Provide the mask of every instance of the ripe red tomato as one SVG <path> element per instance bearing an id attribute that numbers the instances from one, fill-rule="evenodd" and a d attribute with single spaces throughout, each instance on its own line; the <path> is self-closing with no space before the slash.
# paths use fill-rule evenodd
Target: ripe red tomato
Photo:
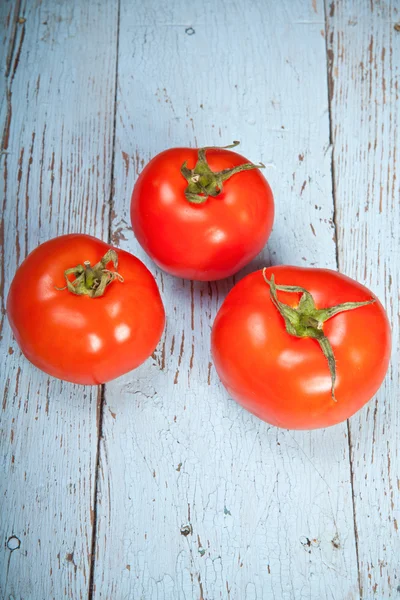
<path id="1" fill-rule="evenodd" d="M 90 235 L 72 234 L 56 238 L 42 244 L 31 253 L 18 269 L 10 287 L 7 303 L 8 317 L 16 339 L 24 355 L 36 366 L 52 376 L 79 384 L 101 384 L 132 370 L 149 357 L 154 350 L 164 329 L 165 315 L 163 306 L 155 280 L 143 263 L 127 252 L 112 247 Z M 69 279 L 68 288 L 58 289 L 66 285 Z"/>
<path id="2" fill-rule="evenodd" d="M 257 167 L 242 156 L 225 148 L 205 148 L 201 149 L 175 148 L 164 151 L 151 160 L 139 176 L 133 191 L 131 205 L 131 215 L 133 230 L 139 242 L 150 257 L 164 270 L 176 276 L 196 280 L 217 280 L 233 274 L 250 262 L 264 247 L 272 228 L 274 212 L 273 196 L 268 183 Z"/>
<path id="3" fill-rule="evenodd" d="M 333 425 L 348 418 L 363 406 L 376 392 L 384 379 L 390 358 L 391 338 L 387 316 L 380 302 L 368 289 L 351 279 L 334 271 L 286 266 L 265 268 L 265 280 L 262 271 L 252 273 L 237 284 L 228 295 L 217 314 L 212 331 L 212 353 L 216 369 L 222 382 L 234 399 L 255 415 L 275 426 L 292 429 L 311 429 Z M 295 286 L 288 289 L 282 291 L 281 286 Z"/>

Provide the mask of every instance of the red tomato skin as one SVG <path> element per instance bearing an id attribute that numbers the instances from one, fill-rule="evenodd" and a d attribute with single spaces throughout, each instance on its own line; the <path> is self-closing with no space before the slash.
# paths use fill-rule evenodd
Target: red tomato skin
<path id="1" fill-rule="evenodd" d="M 119 260 L 118 271 L 124 278 L 124 282 L 114 281 L 107 287 L 103 296 L 96 298 L 74 295 L 67 290 L 59 291 L 54 287 L 65 287 L 64 270 L 89 260 L 92 266 L 100 260 L 111 246 L 91 236 L 80 234 L 71 234 L 58 237 L 44 243 L 31 252 L 18 269 L 10 287 L 7 302 L 8 318 L 16 340 L 26 358 L 37 367 L 50 375 L 73 383 L 95 385 L 107 382 L 137 367 L 152 354 L 162 334 L 165 323 L 165 314 L 161 298 L 154 278 L 142 262 L 128 252 L 115 248 Z"/>
<path id="2" fill-rule="evenodd" d="M 318 309 L 350 301 L 359 302 L 375 298 L 375 303 L 333 316 L 324 325 L 324 332 L 331 343 L 336 360 L 337 376 L 335 388 L 336 402 L 331 398 L 331 380 L 327 361 L 315 339 L 295 338 L 286 332 L 284 320 L 270 300 L 269 286 L 264 282 L 261 270 L 248 275 L 231 290 L 218 312 L 213 326 L 211 338 L 212 355 L 218 375 L 231 396 L 247 410 L 274 426 L 290 429 L 313 429 L 331 426 L 349 418 L 373 397 L 382 383 L 388 368 L 391 348 L 391 334 L 387 315 L 379 300 L 365 287 L 348 277 L 330 270 L 282 266 L 268 268 L 266 274 L 269 280 L 273 273 L 277 285 L 301 286 L 312 294 Z M 277 291 L 279 300 L 293 307 L 297 306 L 301 294 Z"/>
<path id="3" fill-rule="evenodd" d="M 160 153 L 149 162 L 140 175 L 134 187 L 131 203 L 131 219 L 134 232 L 140 244 L 157 265 L 170 274 L 187 279 L 209 281 L 227 277 L 235 273 L 247 264 L 262 250 L 271 232 L 274 215 L 274 205 L 272 192 L 267 181 L 258 169 L 244 171 L 234 175 L 224 183 L 222 193 L 217 197 L 210 197 L 202 204 L 194 204 L 188 201 L 184 194 L 187 184 L 179 169 L 185 161 L 190 169 L 194 168 L 197 160 L 197 150 L 188 148 L 173 148 Z M 209 149 L 206 155 L 210 168 L 215 172 L 249 162 L 246 158 L 232 151 L 219 149 Z"/>

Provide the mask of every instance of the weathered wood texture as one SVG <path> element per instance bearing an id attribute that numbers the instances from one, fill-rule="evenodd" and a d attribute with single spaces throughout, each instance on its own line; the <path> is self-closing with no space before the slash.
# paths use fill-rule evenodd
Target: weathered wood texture
<path id="1" fill-rule="evenodd" d="M 271 164 L 266 174 L 276 195 L 276 223 L 267 249 L 244 272 L 265 264 L 288 263 L 336 267 L 334 235 L 324 10 L 323 2 L 207 2 L 195 5 L 180 1 L 168 4 L 155 0 L 137 3 L 121 0 L 113 221 L 114 243 L 137 254 L 156 275 L 167 308 L 168 328 L 154 357 L 134 373 L 107 385 L 101 446 L 94 598 L 242 599 L 359 598 L 347 431 L 346 424 L 324 431 L 294 433 L 275 429 L 250 416 L 228 398 L 211 364 L 209 338 L 213 317 L 234 280 L 209 284 L 189 283 L 159 272 L 137 244 L 129 226 L 129 200 L 134 181 L 144 164 L 158 152 L 173 145 L 226 144 L 239 137 L 243 143 L 242 152 L 251 159 Z"/>
<path id="2" fill-rule="evenodd" d="M 52 379 L 30 365 L 21 355 L 5 318 L 5 296 L 16 268 L 34 247 L 57 234 L 80 231 L 96 234 L 107 239 L 110 195 L 116 59 L 117 7 L 113 1 L 91 2 L 45 0 L 39 1 L 1 2 L 2 29 L 1 72 L 4 94 L 1 106 L 2 145 L 1 168 L 2 219 L 1 232 L 4 254 L 1 263 L 2 304 L 1 311 L 1 386 L 4 394 L 1 411 L 0 531 L 0 598 L 12 599 L 86 598 L 88 594 L 91 554 L 97 436 L 98 389 L 75 386 Z"/>
<path id="3" fill-rule="evenodd" d="M 97 1 L 5 0 L 0 4 L 1 31 L 0 68 L 3 85 L 0 96 L 2 205 L 1 240 L 5 253 L 1 266 L 1 384 L 4 393 L 0 415 L 1 468 L 0 475 L 0 597 L 8 600 L 54 598 L 130 599 L 280 599 L 386 600 L 398 597 L 400 587 L 398 409 L 400 191 L 396 167 L 399 162 L 399 77 L 400 33 L 393 27 L 400 19 L 399 1 L 325 0 L 292 0 L 278 2 L 223 0 L 199 3 L 120 0 Z M 288 263 L 336 268 L 338 258 L 340 269 L 372 287 L 387 306 L 393 327 L 394 358 L 384 387 L 373 402 L 347 424 L 323 431 L 291 432 L 274 429 L 243 411 L 231 400 L 219 382 L 210 359 L 209 335 L 214 316 L 229 288 L 246 273 L 265 264 Z M 83 231 L 108 239 L 110 229 L 114 243 L 137 254 L 155 274 L 167 309 L 168 325 L 155 356 L 138 370 L 106 386 L 103 419 L 99 428 L 101 392 L 49 379 L 22 358 L 5 318 L 5 296 L 18 263 L 39 243 L 62 232 Z M 187 283 L 158 271 L 137 244 L 129 226 L 129 203 L 132 187 L 143 165 L 158 152 L 173 145 L 224 144 L 241 138 L 243 154 L 269 165 L 266 174 L 276 195 L 276 222 L 267 249 L 235 278 L 212 284 Z M 96 518 L 94 501 L 97 449 L 101 434 Z M 96 551 L 91 590 L 92 540 Z"/>
<path id="4" fill-rule="evenodd" d="M 342 271 L 364 283 L 377 293 L 387 308 L 393 331 L 393 359 L 385 383 L 376 397 L 366 408 L 350 420 L 351 444 L 351 458 L 354 481 L 354 497 L 361 589 L 363 598 L 398 599 L 400 590 L 400 518 L 399 393 L 399 328 L 400 194 L 398 166 L 400 162 L 400 112 L 399 95 L 400 73 L 400 32 L 394 28 L 400 20 L 400 2 L 347 0 L 331 2 L 327 11 L 327 27 L 330 64 L 330 89 L 332 101 L 332 127 L 338 234 L 339 266 Z"/>

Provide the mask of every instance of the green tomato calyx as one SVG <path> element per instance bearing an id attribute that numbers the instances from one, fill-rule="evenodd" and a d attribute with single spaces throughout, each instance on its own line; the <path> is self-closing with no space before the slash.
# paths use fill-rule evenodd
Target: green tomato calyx
<path id="1" fill-rule="evenodd" d="M 216 197 L 222 192 L 224 182 L 235 174 L 239 173 L 246 170 L 266 168 L 262 162 L 258 165 L 251 163 L 245 163 L 232 168 L 223 170 L 219 172 L 213 172 L 209 166 L 206 157 L 206 151 L 209 149 L 230 149 L 236 147 L 241 142 L 235 141 L 232 144 L 224 147 L 206 147 L 198 149 L 198 159 L 194 169 L 188 169 L 186 160 L 181 167 L 181 172 L 188 184 L 185 190 L 185 196 L 188 201 L 195 204 L 200 204 L 205 203 L 209 196 Z"/>
<path id="2" fill-rule="evenodd" d="M 85 261 L 83 265 L 80 264 L 75 267 L 65 270 L 64 275 L 66 283 L 66 287 L 56 289 L 60 291 L 67 290 L 76 295 L 86 295 L 92 298 L 97 298 L 103 296 L 107 286 L 116 280 L 123 282 L 124 278 L 117 272 L 118 264 L 118 256 L 115 250 L 109 249 L 100 261 L 92 268 L 89 261 Z M 115 270 L 111 271 L 105 267 L 112 261 Z M 75 279 L 71 282 L 70 275 L 74 275 Z"/>
<path id="3" fill-rule="evenodd" d="M 301 338 L 313 338 L 318 342 L 323 353 L 328 362 L 331 378 L 331 393 L 332 399 L 336 402 L 335 392 L 336 372 L 336 362 L 332 347 L 328 338 L 324 335 L 323 328 L 323 324 L 329 319 L 340 313 L 352 310 L 374 303 L 376 299 L 360 302 L 348 302 L 327 308 L 317 309 L 312 295 L 306 289 L 296 286 L 276 285 L 273 273 L 269 281 L 266 275 L 266 267 L 263 270 L 263 277 L 270 289 L 270 297 L 272 302 L 283 318 L 285 323 L 287 333 L 293 336 Z M 300 293 L 302 294 L 297 308 L 294 308 L 278 300 L 277 291 Z"/>

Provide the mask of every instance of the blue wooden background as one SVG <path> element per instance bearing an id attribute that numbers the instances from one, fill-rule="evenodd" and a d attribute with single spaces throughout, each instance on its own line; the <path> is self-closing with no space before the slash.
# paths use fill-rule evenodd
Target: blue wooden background
<path id="1" fill-rule="evenodd" d="M 386 600 L 400 597 L 399 317 L 400 225 L 399 154 L 400 4 L 398 0 L 247 0 L 206 0 L 199 2 L 148 0 L 3 0 L 0 5 L 1 135 L 2 256 L 0 266 L 2 298 L 0 443 L 0 597 L 9 600 L 53 599 L 290 600 Z M 337 268 L 370 287 L 385 304 L 393 327 L 393 358 L 385 383 L 375 398 L 348 422 L 324 431 L 296 432 L 275 429 L 251 416 L 233 402 L 219 382 L 210 359 L 210 329 L 217 310 L 233 283 L 259 266 L 281 263 Z M 6 319 L 5 300 L 13 274 L 26 255 L 44 240 L 66 232 L 88 232 L 136 254 L 150 267 L 160 287 L 168 316 L 166 331 L 154 356 L 136 371 L 98 389 L 59 382 L 36 370 L 22 357 Z M 253 161 L 264 161 L 276 201 L 276 221 L 267 248 L 244 271 L 226 281 L 200 284 L 176 279 L 159 271 L 138 246 L 128 223 L 131 188 L 145 163 L 159 151 L 175 145 L 223 145 L 240 138 L 243 154 Z"/>

